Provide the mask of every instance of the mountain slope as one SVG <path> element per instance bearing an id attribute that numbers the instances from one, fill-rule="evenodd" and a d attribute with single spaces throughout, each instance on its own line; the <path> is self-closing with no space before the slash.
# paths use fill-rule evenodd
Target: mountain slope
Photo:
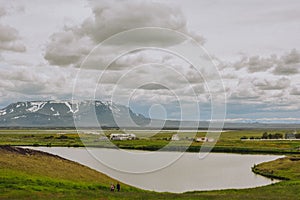
<path id="1" fill-rule="evenodd" d="M 0 126 L 11 126 L 34 127 L 46 126 L 55 127 L 70 127 L 75 125 L 84 127 L 91 126 L 106 126 L 110 127 L 123 126 L 133 126 L 135 123 L 140 125 L 147 124 L 149 120 L 142 115 L 136 114 L 128 107 L 108 102 L 86 100 L 88 101 L 33 101 L 13 103 L 6 107 L 0 110 Z"/>

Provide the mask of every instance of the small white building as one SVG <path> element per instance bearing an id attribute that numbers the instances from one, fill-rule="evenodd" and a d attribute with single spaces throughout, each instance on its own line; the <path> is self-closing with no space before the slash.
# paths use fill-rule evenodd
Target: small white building
<path id="1" fill-rule="evenodd" d="M 207 137 L 198 137 L 194 140 L 197 142 L 204 142 L 208 141 Z"/>
<path id="2" fill-rule="evenodd" d="M 203 137 L 199 137 L 194 140 L 197 142 L 212 142 L 215 140 L 212 138 Z"/>
<path id="3" fill-rule="evenodd" d="M 134 134 L 110 134 L 110 140 L 132 140 L 136 139 L 136 135 Z"/>
<path id="4" fill-rule="evenodd" d="M 289 140 L 293 139 L 296 139 L 295 134 L 293 133 L 286 133 L 285 135 L 285 139 L 291 139 Z"/>
<path id="5" fill-rule="evenodd" d="M 179 141 L 180 139 L 178 135 L 179 134 L 176 134 L 172 135 L 172 136 L 171 140 L 174 141 Z"/>

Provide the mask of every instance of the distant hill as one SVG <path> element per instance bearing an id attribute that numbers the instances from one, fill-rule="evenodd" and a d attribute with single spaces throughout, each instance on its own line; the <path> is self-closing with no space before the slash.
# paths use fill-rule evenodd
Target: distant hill
<path id="1" fill-rule="evenodd" d="M 205 121 L 195 122 L 197 121 L 188 121 L 164 120 L 150 119 L 140 114 L 135 113 L 128 107 L 110 102 L 106 102 L 95 100 L 86 100 L 84 101 L 30 101 L 13 103 L 2 109 L 0 109 L 0 127 L 6 128 L 9 127 L 37 127 L 41 128 L 62 127 L 97 127 L 101 126 L 102 128 L 109 127 L 129 128 L 152 129 L 164 127 L 166 129 L 178 129 L 178 127 L 185 129 L 195 128 L 206 129 L 209 127 L 209 122 Z M 300 129 L 300 124 L 286 124 L 256 123 L 224 123 L 224 129 Z"/>
<path id="2" fill-rule="evenodd" d="M 95 127 L 100 126 L 115 127 L 119 125 L 123 126 L 127 124 L 131 125 L 135 123 L 139 125 L 144 125 L 149 123 L 149 120 L 142 115 L 134 113 L 131 109 L 125 106 L 107 102 L 89 100 L 85 101 L 30 101 L 13 103 L 0 110 L 0 127 L 8 127 L 10 126 L 17 127 L 73 127 L 76 125 L 86 127 L 92 126 Z M 128 122 L 128 115 L 133 120 Z M 115 122 L 118 121 L 118 124 Z"/>

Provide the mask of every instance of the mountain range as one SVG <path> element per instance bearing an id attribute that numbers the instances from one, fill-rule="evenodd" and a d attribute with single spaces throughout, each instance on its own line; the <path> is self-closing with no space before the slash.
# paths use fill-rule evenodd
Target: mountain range
<path id="1" fill-rule="evenodd" d="M 107 102 L 96 100 L 74 101 L 58 101 L 51 100 L 47 101 L 30 101 L 13 103 L 2 109 L 0 109 L 0 128 L 21 127 L 37 127 L 41 128 L 62 127 L 88 127 L 92 128 L 101 126 L 103 128 L 107 127 L 128 128 L 135 128 L 150 129 L 154 128 L 177 129 L 177 128 L 192 129 L 198 128 L 203 129 L 207 129 L 210 124 L 208 121 L 189 121 L 167 120 L 150 119 L 140 114 L 134 113 L 129 107 L 111 102 Z M 224 129 L 300 129 L 300 124 L 260 123 L 227 123 L 224 124 Z"/>
<path id="2" fill-rule="evenodd" d="M 142 115 L 134 113 L 131 109 L 125 106 L 112 103 L 113 102 L 106 102 L 91 100 L 87 100 L 85 101 L 30 101 L 13 103 L 0 110 L 0 127 L 72 127 L 76 126 L 91 127 L 96 127 L 100 125 L 103 127 L 114 127 L 127 125 L 132 126 L 133 124 L 142 125 L 149 123 L 149 119 L 148 119 Z"/>

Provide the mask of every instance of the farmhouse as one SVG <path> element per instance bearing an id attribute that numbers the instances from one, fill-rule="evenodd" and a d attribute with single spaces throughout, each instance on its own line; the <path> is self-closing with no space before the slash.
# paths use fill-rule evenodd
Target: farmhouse
<path id="1" fill-rule="evenodd" d="M 134 134 L 110 134 L 110 140 L 132 140 L 136 139 L 136 135 Z"/>
<path id="2" fill-rule="evenodd" d="M 171 140 L 174 141 L 179 141 L 180 139 L 178 135 L 179 134 L 176 134 L 172 135 L 172 136 Z"/>
<path id="3" fill-rule="evenodd" d="M 199 137 L 194 140 L 197 142 L 213 142 L 214 140 L 214 138 L 200 137 Z"/>
<path id="4" fill-rule="evenodd" d="M 285 139 L 296 139 L 295 134 L 293 133 L 286 133 L 285 135 Z"/>
<path id="5" fill-rule="evenodd" d="M 197 142 L 206 142 L 207 140 L 207 138 L 205 137 L 199 137 L 194 140 Z"/>

